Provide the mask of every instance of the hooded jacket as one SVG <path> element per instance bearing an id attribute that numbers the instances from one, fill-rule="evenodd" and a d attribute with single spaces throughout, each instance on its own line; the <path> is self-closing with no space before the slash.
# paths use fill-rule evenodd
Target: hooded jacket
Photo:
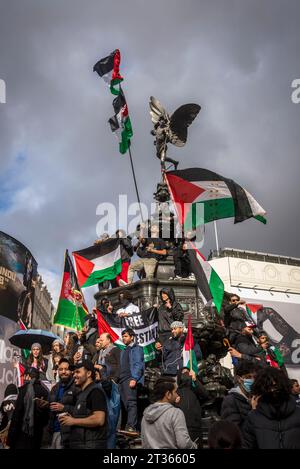
<path id="1" fill-rule="evenodd" d="M 243 434 L 244 438 L 243 447 L 250 449 L 300 449 L 300 408 L 297 407 L 294 399 L 291 396 L 288 401 L 284 401 L 277 408 L 272 404 L 259 400 L 256 409 L 250 412 L 246 421 Z"/>
<path id="2" fill-rule="evenodd" d="M 145 409 L 142 421 L 141 428 L 142 447 L 146 449 L 196 449 L 197 445 L 190 439 L 186 424 L 185 418 L 182 410 L 171 405 L 173 404 L 156 402 Z"/>
<path id="3" fill-rule="evenodd" d="M 229 421 L 234 423 L 239 426 L 240 430 L 242 431 L 247 417 L 249 413 L 252 409 L 249 401 L 245 395 L 242 392 L 239 386 L 236 386 L 229 391 L 228 395 L 224 397 L 222 404 L 221 411 L 221 418 Z"/>
<path id="4" fill-rule="evenodd" d="M 171 327 L 172 322 L 176 321 L 180 321 L 182 322 L 184 318 L 184 314 L 181 306 L 175 299 L 175 294 L 173 288 L 163 288 L 160 292 L 160 297 L 162 300 L 162 293 L 167 294 L 169 298 L 172 305 L 172 309 L 167 309 L 164 303 L 159 307 L 158 312 L 158 331 L 159 335 L 162 334 L 167 334 L 171 332 Z"/>
<path id="5" fill-rule="evenodd" d="M 184 414 L 188 431 L 191 439 L 194 440 L 199 436 L 201 440 L 202 432 L 202 412 L 201 405 L 210 397 L 204 386 L 198 379 L 192 385 L 192 379 L 188 376 L 182 376 L 181 371 L 178 374 L 178 386 L 177 393 L 180 397 L 180 402 L 175 406 L 182 410 Z"/>
<path id="6" fill-rule="evenodd" d="M 252 336 L 242 335 L 244 334 L 239 334 L 238 338 L 236 340 L 235 346 L 236 350 L 240 352 L 242 355 L 241 359 L 244 360 L 250 361 L 257 364 L 261 365 L 265 365 L 265 361 L 262 358 L 263 358 L 261 354 L 260 348 L 256 345 Z M 257 358 L 260 358 L 260 360 L 257 360 Z"/>

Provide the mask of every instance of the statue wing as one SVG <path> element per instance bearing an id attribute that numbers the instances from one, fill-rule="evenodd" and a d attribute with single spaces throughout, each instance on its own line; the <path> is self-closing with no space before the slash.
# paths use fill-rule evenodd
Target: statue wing
<path id="1" fill-rule="evenodd" d="M 172 115 L 170 119 L 170 130 L 169 139 L 171 143 L 179 147 L 184 146 L 186 142 L 187 138 L 187 131 L 188 127 L 194 120 L 198 114 L 201 108 L 198 104 L 186 104 L 179 107 Z"/>
<path id="2" fill-rule="evenodd" d="M 151 119 L 154 125 L 155 124 L 156 124 L 161 117 L 164 117 L 168 122 L 169 118 L 169 115 L 161 104 L 160 101 L 155 98 L 156 97 L 151 96 L 149 102 Z"/>

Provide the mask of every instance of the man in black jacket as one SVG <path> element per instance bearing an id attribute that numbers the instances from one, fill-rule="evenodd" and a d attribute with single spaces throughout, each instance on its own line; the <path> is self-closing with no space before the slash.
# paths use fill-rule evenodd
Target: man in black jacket
<path id="1" fill-rule="evenodd" d="M 232 357 L 236 358 L 239 360 L 246 360 L 263 366 L 266 364 L 261 354 L 261 351 L 257 343 L 253 337 L 254 329 L 253 324 L 246 322 L 243 326 L 240 332 L 237 336 L 235 343 L 235 347 L 229 347 L 228 350 Z"/>
<path id="2" fill-rule="evenodd" d="M 106 368 L 106 375 L 108 379 L 113 379 L 116 383 L 119 381 L 120 367 L 120 349 L 114 345 L 110 334 L 106 333 L 102 333 L 100 337 L 96 340 L 96 347 L 98 350 L 94 356 L 92 361 L 93 361 L 95 368 L 100 370 L 104 364 Z"/>
<path id="3" fill-rule="evenodd" d="M 148 279 L 153 279 L 158 261 L 164 258 L 167 254 L 166 244 L 164 240 L 159 237 L 159 227 L 155 224 L 151 224 L 151 237 L 149 238 L 140 237 L 138 242 L 137 255 L 141 258 L 131 263 L 128 272 L 128 284 L 132 284 L 135 271 L 138 272 L 145 271 L 146 277 Z M 119 283 L 121 286 L 126 285 L 126 282 L 120 280 Z"/>
<path id="4" fill-rule="evenodd" d="M 223 398 L 221 413 L 221 418 L 234 423 L 239 426 L 242 433 L 245 420 L 252 408 L 250 401 L 251 389 L 257 368 L 254 363 L 245 361 L 244 360 L 239 363 L 235 369 L 235 373 L 236 387 L 230 389 L 229 394 Z"/>
<path id="5" fill-rule="evenodd" d="M 185 416 L 187 428 L 191 439 L 198 444 L 198 448 L 202 448 L 202 412 L 201 405 L 210 397 L 204 386 L 196 375 L 194 371 L 184 367 L 178 373 L 177 380 L 178 386 L 177 393 L 180 397 L 180 401 L 175 405 L 182 410 Z"/>
<path id="6" fill-rule="evenodd" d="M 184 324 L 178 321 L 174 321 L 171 325 L 171 337 L 159 348 L 156 347 L 159 352 L 162 351 L 162 374 L 164 375 L 177 376 L 178 372 L 183 366 L 183 349 L 186 336 L 183 331 L 184 331 Z M 200 360 L 202 357 L 201 351 L 198 343 L 195 343 L 194 350 L 197 360 Z"/>
<path id="7" fill-rule="evenodd" d="M 72 414 L 60 414 L 59 419 L 60 425 L 70 427 L 70 449 L 107 449 L 107 408 L 106 399 L 104 393 L 95 382 L 95 372 L 93 363 L 87 359 L 75 365 L 74 377 L 75 385 L 79 387 L 81 391 L 78 395 Z"/>
<path id="8" fill-rule="evenodd" d="M 246 304 L 245 301 L 241 300 L 239 296 L 233 293 L 230 297 L 228 305 L 224 307 L 224 325 L 227 331 L 227 335 L 230 343 L 235 348 L 235 342 L 239 335 L 239 332 L 243 326 L 246 321 L 250 321 L 254 324 L 250 317 L 247 314 L 245 307 Z"/>
<path id="9" fill-rule="evenodd" d="M 184 314 L 181 305 L 176 300 L 174 290 L 171 288 L 163 288 L 160 292 L 160 296 L 162 303 L 158 310 L 158 342 L 156 343 L 156 347 L 159 351 L 161 345 L 163 345 L 169 338 L 171 334 L 171 324 L 175 321 L 182 322 L 184 318 Z"/>
<path id="10" fill-rule="evenodd" d="M 76 402 L 77 396 L 80 392 L 79 388 L 75 386 L 69 361 L 65 358 L 62 358 L 59 363 L 58 369 L 59 381 L 51 390 L 50 395 L 50 409 L 51 411 L 49 423 L 49 432 L 52 439 L 50 449 L 56 449 L 69 448 L 69 440 L 70 428 L 66 426 L 61 427 L 58 418 L 59 413 L 66 412 L 72 414 L 73 409 Z"/>

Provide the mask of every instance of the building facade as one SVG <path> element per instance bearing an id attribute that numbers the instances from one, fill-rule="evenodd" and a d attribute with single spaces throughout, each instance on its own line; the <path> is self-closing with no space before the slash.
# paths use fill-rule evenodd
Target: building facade
<path id="1" fill-rule="evenodd" d="M 43 281 L 41 276 L 39 274 L 35 283 L 34 305 L 33 308 L 32 324 L 32 328 L 37 329 L 42 329 L 50 331 L 52 326 L 52 319 L 54 308 L 51 295 Z"/>

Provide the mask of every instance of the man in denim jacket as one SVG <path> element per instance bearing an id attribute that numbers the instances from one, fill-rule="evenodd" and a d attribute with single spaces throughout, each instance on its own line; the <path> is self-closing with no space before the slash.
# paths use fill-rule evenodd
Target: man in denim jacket
<path id="1" fill-rule="evenodd" d="M 121 398 L 128 415 L 125 430 L 132 433 L 136 433 L 137 423 L 137 384 L 139 383 L 143 384 L 144 380 L 144 372 L 145 368 L 144 361 L 144 355 L 143 348 L 135 343 L 135 334 L 133 330 L 129 328 L 122 331 L 122 338 L 123 342 L 126 347 L 121 353 L 120 360 L 120 370 L 119 387 Z"/>

